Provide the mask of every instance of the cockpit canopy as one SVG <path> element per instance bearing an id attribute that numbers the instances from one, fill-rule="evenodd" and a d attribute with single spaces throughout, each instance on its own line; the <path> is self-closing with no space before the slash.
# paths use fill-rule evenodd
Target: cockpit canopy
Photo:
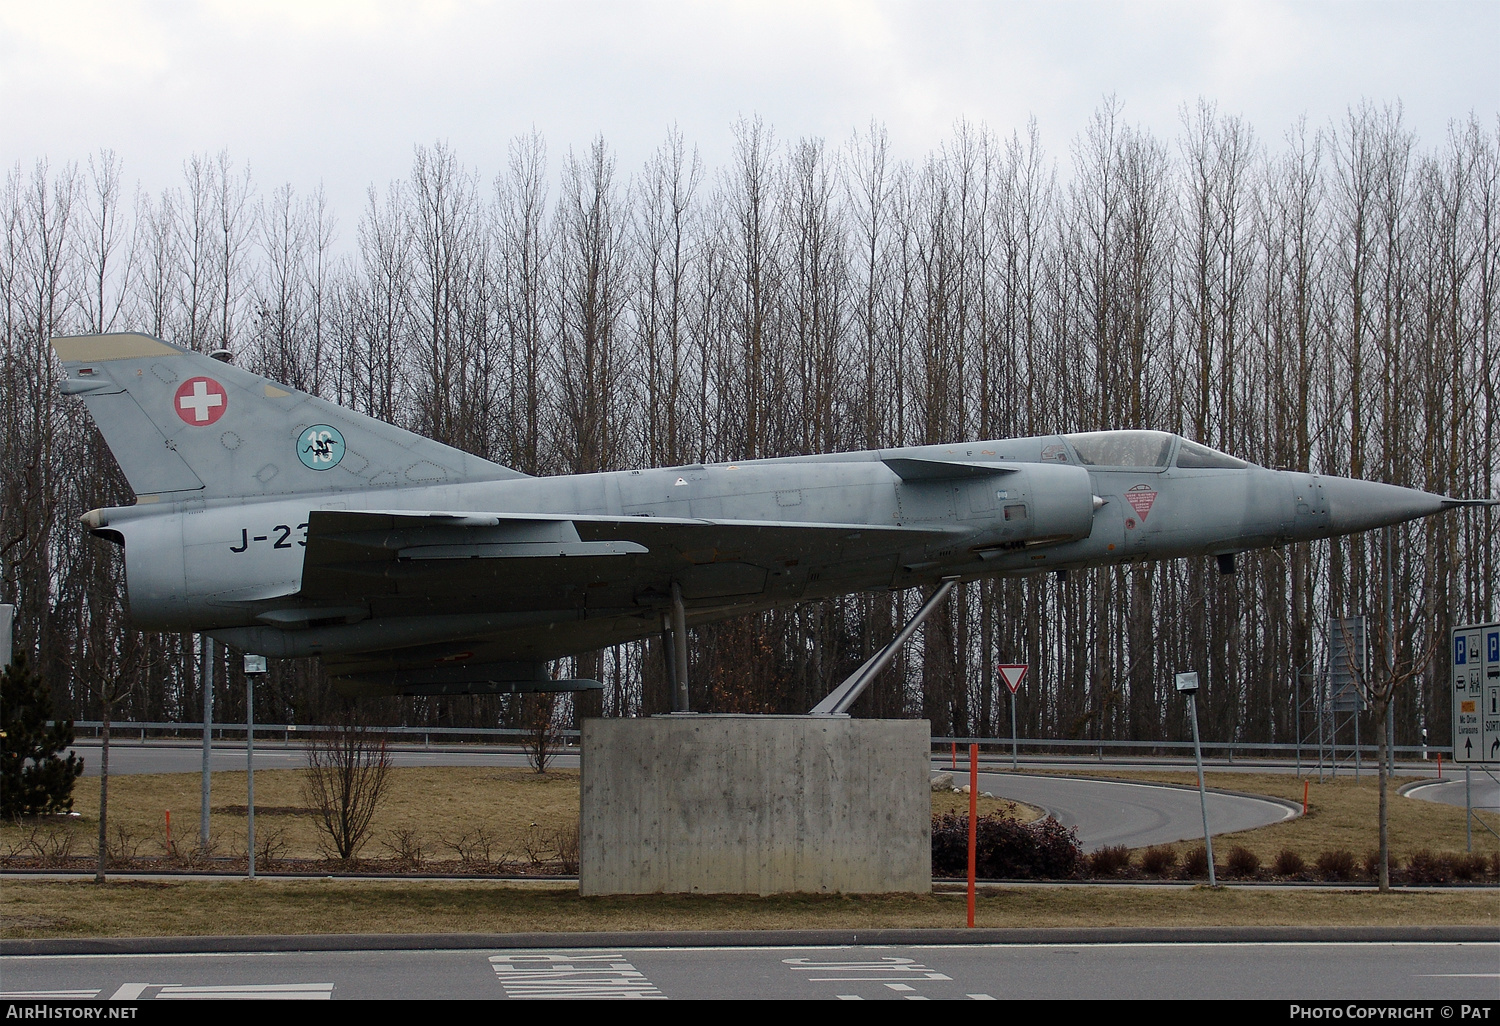
<path id="1" fill-rule="evenodd" d="M 1185 469 L 1243 469 L 1250 464 L 1168 432 L 1139 430 L 1080 433 L 1064 436 L 1084 466 L 1166 469 L 1171 461 L 1174 445 L 1178 446 L 1175 466 Z"/>
<path id="2" fill-rule="evenodd" d="M 1087 466 L 1116 467 L 1163 468 L 1167 466 L 1176 436 L 1165 432 L 1143 431 L 1116 431 L 1073 434 L 1065 436 L 1082 463 Z"/>
<path id="3" fill-rule="evenodd" d="M 1184 438 L 1180 445 L 1176 459 L 1176 466 L 1185 469 L 1243 469 L 1251 464 Z"/>

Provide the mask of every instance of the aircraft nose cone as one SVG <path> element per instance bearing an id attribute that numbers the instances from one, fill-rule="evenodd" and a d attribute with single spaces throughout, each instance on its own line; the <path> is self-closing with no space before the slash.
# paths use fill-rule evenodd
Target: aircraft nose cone
<path id="1" fill-rule="evenodd" d="M 1447 508 L 1449 503 L 1441 496 L 1415 489 L 1381 483 L 1341 478 L 1323 478 L 1322 483 L 1329 507 L 1331 534 L 1352 533 L 1395 524 L 1432 515 Z"/>

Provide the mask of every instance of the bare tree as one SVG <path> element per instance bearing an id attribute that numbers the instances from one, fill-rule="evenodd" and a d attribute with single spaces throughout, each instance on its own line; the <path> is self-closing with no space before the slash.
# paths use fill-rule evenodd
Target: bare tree
<path id="1" fill-rule="evenodd" d="M 1428 669 L 1437 651 L 1441 632 L 1428 630 L 1424 644 L 1417 650 L 1409 633 L 1405 639 L 1394 630 L 1394 620 L 1388 620 L 1377 625 L 1371 632 L 1374 650 L 1381 654 L 1368 669 L 1357 661 L 1352 663 L 1354 683 L 1362 696 L 1370 705 L 1376 730 L 1379 791 L 1378 827 L 1380 860 L 1378 877 L 1379 889 L 1383 892 L 1389 890 L 1390 847 L 1388 798 L 1389 782 L 1388 762 L 1390 755 L 1388 748 L 1389 719 L 1395 697 Z M 1346 647 L 1352 643 L 1345 637 Z"/>
<path id="2" fill-rule="evenodd" d="M 353 860 L 367 837 L 371 821 L 386 791 L 390 762 L 385 735 L 372 726 L 352 702 L 345 702 L 332 719 L 329 731 L 315 735 L 307 751 L 307 767 L 304 778 L 304 793 L 336 857 L 343 861 Z"/>
<path id="3" fill-rule="evenodd" d="M 523 714 L 526 733 L 523 742 L 529 762 L 537 774 L 545 775 L 549 765 L 556 755 L 556 749 L 560 740 L 556 722 L 557 692 L 539 692 L 523 696 Z"/>

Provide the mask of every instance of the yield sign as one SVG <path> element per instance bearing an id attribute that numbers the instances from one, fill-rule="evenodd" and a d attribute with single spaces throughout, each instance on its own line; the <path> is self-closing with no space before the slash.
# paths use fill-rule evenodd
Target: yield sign
<path id="1" fill-rule="evenodd" d="M 1004 664 L 997 667 L 1012 695 L 1016 693 L 1028 670 L 1028 664 Z"/>

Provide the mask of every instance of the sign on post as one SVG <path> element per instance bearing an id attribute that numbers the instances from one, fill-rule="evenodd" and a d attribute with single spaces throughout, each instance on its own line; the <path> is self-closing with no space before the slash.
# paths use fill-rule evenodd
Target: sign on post
<path id="1" fill-rule="evenodd" d="M 1453 734 L 1454 761 L 1463 764 L 1500 763 L 1500 622 L 1452 628 L 1451 634 Z"/>
<path id="2" fill-rule="evenodd" d="M 1012 695 L 1016 694 L 1021 683 L 1024 679 L 1028 670 L 1028 664 L 1004 664 L 997 667 Z"/>
<path id="3" fill-rule="evenodd" d="M 1201 748 L 1196 711 L 1196 695 L 1199 688 L 1199 674 L 1195 671 L 1175 673 L 1176 691 L 1187 696 L 1193 736 L 1194 749 L 1199 791 L 1210 886 L 1217 887 L 1212 844 L 1212 837 L 1209 827 L 1206 806 L 1206 793 L 1201 754 Z"/>
<path id="4" fill-rule="evenodd" d="M 1016 715 L 1016 695 L 1019 687 L 1026 675 L 1028 668 L 1028 664 L 1001 664 L 998 669 L 1010 692 L 1010 715 L 1012 731 L 1012 770 L 1016 770 L 1018 766 L 1018 749 Z"/>
<path id="5" fill-rule="evenodd" d="M 1368 677 L 1367 660 L 1366 625 L 1363 615 L 1344 618 L 1331 618 L 1329 622 L 1329 700 L 1334 711 L 1343 713 L 1360 711 L 1368 704 L 1365 688 Z"/>
<path id="6" fill-rule="evenodd" d="M 0 669 L 10 664 L 12 660 L 12 647 L 14 612 L 15 607 L 10 604 L 0 604 Z"/>

